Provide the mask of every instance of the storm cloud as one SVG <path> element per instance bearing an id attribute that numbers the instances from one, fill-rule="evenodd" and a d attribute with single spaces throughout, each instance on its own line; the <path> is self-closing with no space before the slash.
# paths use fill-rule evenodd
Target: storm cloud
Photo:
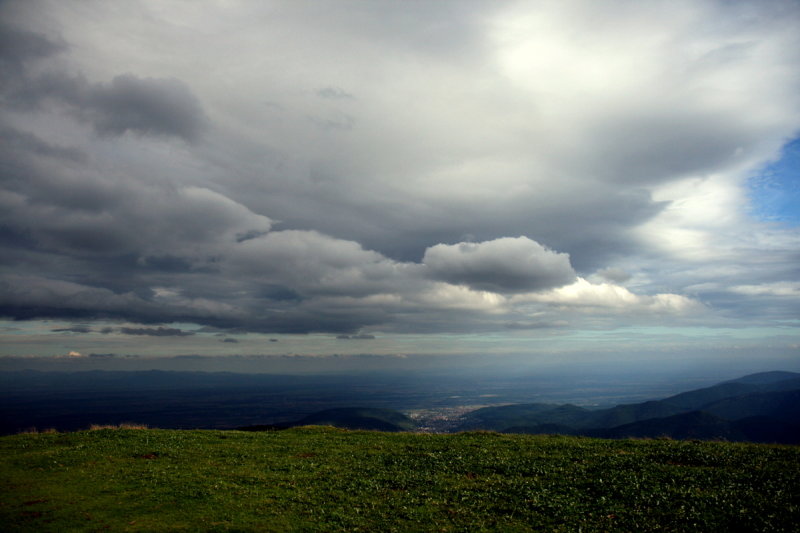
<path id="1" fill-rule="evenodd" d="M 203 128 L 205 118 L 199 102 L 184 83 L 177 79 L 141 78 L 128 74 L 115 76 L 108 84 L 99 83 L 91 84 L 81 75 L 72 76 L 57 72 L 50 72 L 29 81 L 24 94 L 16 96 L 24 104 L 30 106 L 44 106 L 50 103 L 63 106 L 78 118 L 92 125 L 98 134 L 117 136 L 129 132 L 142 135 L 155 135 L 174 136 L 189 141 L 197 139 Z"/>
<path id="2" fill-rule="evenodd" d="M 447 245 L 439 244 L 426 250 L 422 262 L 430 269 L 432 277 L 452 283 L 469 285 L 473 289 L 497 292 L 528 292 L 541 290 L 568 284 L 575 279 L 576 275 L 570 264 L 568 255 L 554 252 L 525 237 L 503 238 L 481 243 L 466 242 L 455 245 Z"/>
<path id="3" fill-rule="evenodd" d="M 66 99 L 78 107 L 100 134 L 121 135 L 128 131 L 141 134 L 151 134 L 172 135 L 191 141 L 197 138 L 201 131 L 204 120 L 202 109 L 198 101 L 185 84 L 176 79 L 140 78 L 130 74 L 114 76 L 109 85 L 99 85 L 85 89 L 86 94 L 69 95 Z"/>
<path id="4" fill-rule="evenodd" d="M 60 328 L 55 328 L 50 331 L 57 332 L 83 333 L 89 333 L 93 330 L 89 326 L 83 325 L 76 325 L 68 327 Z"/>
<path id="5" fill-rule="evenodd" d="M 51 328 L 53 332 L 186 338 L 193 332 L 165 324 L 197 324 L 220 332 L 327 333 L 329 338 L 382 340 L 382 333 L 552 333 L 643 325 L 731 327 L 748 321 L 787 324 L 800 313 L 797 228 L 760 221 L 749 209 L 748 182 L 800 129 L 800 8 L 786 2 L 571 2 L 372 2 L 244 4 L 228 10 L 213 2 L 191 7 L 151 1 L 74 3 L 12 0 L 0 4 L 0 59 L 2 110 L 0 114 L 0 315 L 15 320 L 61 319 L 89 325 Z"/>
<path id="6" fill-rule="evenodd" d="M 171 336 L 189 336 L 194 334 L 193 332 L 189 332 L 174 328 L 159 327 L 155 328 L 140 328 L 122 327 L 118 330 L 125 335 L 140 335 L 160 337 Z"/>
<path id="7" fill-rule="evenodd" d="M 207 120 L 201 104 L 185 83 L 175 78 L 142 78 L 129 73 L 116 75 L 109 83 L 90 83 L 82 73 L 71 74 L 59 68 L 40 70 L 35 68 L 37 61 L 66 51 L 68 47 L 37 33 L 0 25 L 0 71 L 5 73 L 9 81 L 1 87 L 7 104 L 24 109 L 40 110 L 51 105 L 64 107 L 76 117 L 93 125 L 96 132 L 102 135 L 122 135 L 128 132 L 143 135 L 155 135 L 174 136 L 190 142 L 198 138 Z"/>
<path id="8" fill-rule="evenodd" d="M 4 75 L 6 85 L 13 82 L 13 77 L 23 75 L 29 63 L 55 54 L 62 51 L 66 48 L 64 44 L 52 41 L 39 34 L 5 24 L 0 24 L 0 70 Z"/>

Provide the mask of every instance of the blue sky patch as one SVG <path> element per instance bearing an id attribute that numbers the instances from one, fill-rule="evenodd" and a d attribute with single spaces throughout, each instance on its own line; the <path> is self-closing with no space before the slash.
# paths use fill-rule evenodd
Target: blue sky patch
<path id="1" fill-rule="evenodd" d="M 794 226 L 800 225 L 800 137 L 797 137 L 783 147 L 780 159 L 763 167 L 748 183 L 752 215 L 761 220 L 785 223 Z"/>

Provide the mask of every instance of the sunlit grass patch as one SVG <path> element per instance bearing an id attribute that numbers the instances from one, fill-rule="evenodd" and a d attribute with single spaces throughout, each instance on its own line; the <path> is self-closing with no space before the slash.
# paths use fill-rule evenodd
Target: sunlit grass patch
<path id="1" fill-rule="evenodd" d="M 41 433 L 46 434 L 54 434 L 59 432 L 54 428 L 47 428 L 40 430 L 34 427 L 30 427 L 18 433 L 23 434 L 37 434 Z"/>
<path id="2" fill-rule="evenodd" d="M 142 430 L 149 429 L 148 425 L 143 424 L 129 423 L 122 423 L 115 425 L 95 424 L 89 425 L 89 431 L 106 430 Z"/>

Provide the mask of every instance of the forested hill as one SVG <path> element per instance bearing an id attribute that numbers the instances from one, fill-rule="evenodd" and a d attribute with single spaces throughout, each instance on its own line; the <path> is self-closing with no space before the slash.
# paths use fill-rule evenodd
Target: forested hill
<path id="1" fill-rule="evenodd" d="M 592 410 L 572 405 L 520 404 L 479 409 L 465 415 L 457 430 L 486 429 L 514 433 L 553 433 L 617 438 L 630 437 L 664 437 L 800 444 L 800 374 L 789 372 L 769 372 L 746 376 L 709 387 L 682 393 L 660 400 L 621 405 L 606 409 Z"/>

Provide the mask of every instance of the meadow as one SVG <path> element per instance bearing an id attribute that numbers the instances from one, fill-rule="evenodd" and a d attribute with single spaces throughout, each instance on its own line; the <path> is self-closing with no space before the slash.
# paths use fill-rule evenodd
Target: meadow
<path id="1" fill-rule="evenodd" d="M 323 427 L 302 427 L 282 431 L 250 432 L 209 430 L 105 429 L 67 433 L 30 433 L 0 437 L 0 521 L 5 531 L 418 531 L 795 531 L 800 521 L 800 448 L 794 446 L 661 440 L 606 440 L 578 437 L 468 432 L 448 435 L 352 431 Z"/>

